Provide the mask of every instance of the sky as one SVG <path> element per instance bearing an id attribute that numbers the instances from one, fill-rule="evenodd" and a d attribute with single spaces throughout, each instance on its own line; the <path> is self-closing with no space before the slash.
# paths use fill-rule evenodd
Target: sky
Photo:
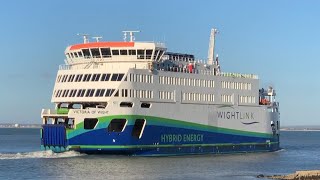
<path id="1" fill-rule="evenodd" d="M 259 75 L 263 87 L 271 85 L 277 90 L 277 99 L 280 103 L 281 119 L 281 124 L 285 126 L 292 125 L 320 125 L 319 115 L 320 70 L 319 54 L 320 50 L 320 1 L 278 0 L 259 1 L 253 0 L 204 0 L 200 1 L 194 0 L 185 1 L 181 0 L 163 0 L 159 1 L 143 0 L 136 1 L 128 0 L 107 1 L 103 0 L 78 1 L 42 1 L 38 0 L 22 1 L 13 0 L 2 2 L 0 14 L 0 63 L 0 79 L 1 83 L 0 94 L 0 123 L 41 123 L 40 113 L 42 108 L 55 108 L 51 101 L 51 97 L 58 66 L 64 63 L 64 50 L 69 45 L 83 42 L 77 33 L 87 33 L 94 36 L 103 36 L 104 41 L 122 41 L 122 30 L 142 30 L 136 37 L 136 41 L 151 41 L 164 42 L 169 51 L 194 54 L 198 59 L 207 59 L 210 30 L 213 26 L 218 29 L 219 33 L 216 38 L 216 53 L 218 53 L 222 71 L 228 72 L 251 73 Z"/>

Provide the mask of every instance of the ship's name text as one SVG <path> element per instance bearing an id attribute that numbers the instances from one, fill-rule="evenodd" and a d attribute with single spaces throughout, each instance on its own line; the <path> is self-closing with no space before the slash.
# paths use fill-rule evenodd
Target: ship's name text
<path id="1" fill-rule="evenodd" d="M 255 119 L 254 117 L 254 113 L 252 112 L 222 112 L 218 111 L 217 114 L 218 118 L 225 119 Z"/>
<path id="2" fill-rule="evenodd" d="M 94 110 L 80 109 L 76 109 L 78 110 L 73 110 L 73 113 L 76 114 L 108 114 L 108 111 L 104 110 Z"/>
<path id="3" fill-rule="evenodd" d="M 166 143 L 183 142 L 203 142 L 203 134 L 162 134 L 161 137 L 161 142 Z"/>

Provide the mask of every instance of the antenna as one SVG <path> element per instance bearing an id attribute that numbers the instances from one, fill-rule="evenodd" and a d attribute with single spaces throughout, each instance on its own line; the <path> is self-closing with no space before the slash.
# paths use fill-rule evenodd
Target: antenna
<path id="1" fill-rule="evenodd" d="M 127 33 L 129 33 L 130 38 L 130 42 L 133 42 L 135 40 L 134 33 L 140 32 L 142 31 L 122 31 L 124 34 L 124 38 L 123 38 L 126 43 L 127 39 Z"/>
<path id="2" fill-rule="evenodd" d="M 102 39 L 102 36 L 98 36 L 94 37 L 91 37 L 97 41 L 95 42 L 97 42 L 101 41 L 99 40 Z"/>
<path id="3" fill-rule="evenodd" d="M 211 31 L 209 44 L 208 55 L 208 63 L 209 65 L 213 65 L 214 63 L 214 52 L 215 40 L 215 36 L 218 32 L 218 30 L 214 28 L 212 28 Z"/>
<path id="4" fill-rule="evenodd" d="M 89 34 L 78 33 L 77 35 L 79 36 L 83 36 L 84 44 L 89 43 L 89 39 L 88 38 Z"/>

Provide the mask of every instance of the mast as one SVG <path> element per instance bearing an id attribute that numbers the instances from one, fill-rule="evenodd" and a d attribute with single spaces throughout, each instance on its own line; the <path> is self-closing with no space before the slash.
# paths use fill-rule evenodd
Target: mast
<path id="1" fill-rule="evenodd" d="M 142 31 L 122 31 L 124 34 L 124 38 L 123 38 L 126 43 L 127 37 L 127 33 L 129 33 L 130 38 L 130 42 L 133 42 L 135 40 L 134 33 L 140 32 Z"/>
<path id="2" fill-rule="evenodd" d="M 88 38 L 89 34 L 85 34 L 79 33 L 77 35 L 79 36 L 83 36 L 84 44 L 89 43 L 89 39 Z"/>
<path id="3" fill-rule="evenodd" d="M 218 30 L 214 28 L 212 28 L 211 31 L 209 44 L 208 55 L 208 63 L 209 65 L 213 65 L 215 64 L 214 61 L 214 52 L 215 40 L 215 36 L 218 32 Z"/>

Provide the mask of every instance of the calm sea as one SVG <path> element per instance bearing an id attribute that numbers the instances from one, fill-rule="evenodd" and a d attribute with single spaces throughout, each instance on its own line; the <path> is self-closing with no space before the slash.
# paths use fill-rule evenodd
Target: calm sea
<path id="1" fill-rule="evenodd" d="M 284 174 L 291 173 L 297 170 L 303 170 L 320 169 L 320 132 L 282 132 L 281 137 L 282 146 L 283 150 L 271 153 L 240 154 L 234 155 L 210 155 L 167 157 L 134 157 L 102 155 L 87 155 L 71 152 L 57 154 L 50 152 L 39 151 L 39 129 L 0 129 L 0 179 L 256 179 L 257 174 Z"/>

